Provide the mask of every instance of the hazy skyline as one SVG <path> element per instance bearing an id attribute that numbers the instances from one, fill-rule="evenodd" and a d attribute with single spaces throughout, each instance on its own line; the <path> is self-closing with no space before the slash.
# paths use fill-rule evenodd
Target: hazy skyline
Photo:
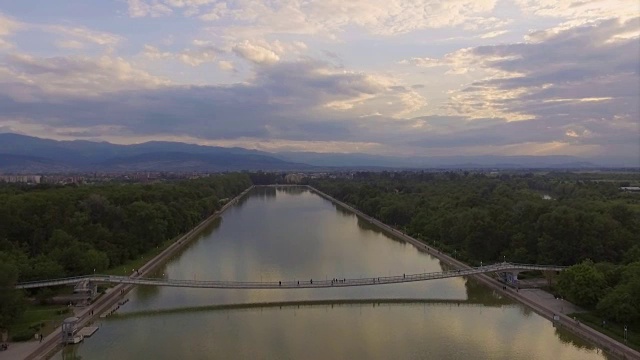
<path id="1" fill-rule="evenodd" d="M 393 155 L 572 155 L 640 159 L 640 2 L 633 0 L 511 0 L 469 0 L 427 1 L 389 0 L 315 1 L 275 0 L 270 1 L 158 0 L 101 1 L 71 0 L 62 2 L 0 0 L 0 131 L 57 139 L 104 140 L 122 144 L 159 140 L 282 151 L 351 152 Z"/>

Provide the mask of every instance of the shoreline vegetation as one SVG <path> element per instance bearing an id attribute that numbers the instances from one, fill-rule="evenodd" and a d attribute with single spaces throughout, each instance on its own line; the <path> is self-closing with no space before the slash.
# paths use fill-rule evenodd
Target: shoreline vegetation
<path id="1" fill-rule="evenodd" d="M 371 179 L 371 173 L 365 173 L 368 180 L 364 181 L 358 178 L 347 180 L 342 179 L 330 180 L 317 180 L 310 183 L 312 185 L 312 189 L 317 191 L 318 193 L 322 193 L 323 185 L 330 188 L 334 186 L 333 190 L 340 189 L 341 185 L 345 187 L 341 189 L 342 193 L 338 193 L 342 198 L 347 197 L 362 189 L 357 189 L 362 186 L 374 187 L 378 186 L 378 191 L 380 191 L 379 185 L 374 182 L 379 181 L 387 182 L 387 186 L 381 193 L 384 195 L 382 200 L 387 200 L 398 201 L 398 199 L 394 199 L 394 196 L 404 197 L 408 195 L 412 198 L 406 205 L 409 206 L 415 206 L 414 210 L 420 217 L 425 216 L 424 208 L 419 207 L 425 205 L 425 198 L 429 198 L 418 191 L 411 191 L 411 187 L 407 183 L 407 177 L 411 181 L 411 177 L 403 173 L 398 176 L 397 174 L 392 176 L 399 186 L 393 186 L 393 181 L 391 187 L 389 187 L 389 173 L 382 173 L 374 175 L 380 177 L 377 179 Z M 640 207 L 638 200 L 639 197 L 632 198 L 635 194 L 624 194 L 621 196 L 616 196 L 616 192 L 613 190 L 617 185 L 615 181 L 606 182 L 600 181 L 593 181 L 593 185 L 587 180 L 582 181 L 573 179 L 568 181 L 556 175 L 556 177 L 545 178 L 542 182 L 544 186 L 563 184 L 564 185 L 571 184 L 577 187 L 583 186 L 583 191 L 585 187 L 589 190 L 594 191 L 594 186 L 596 191 L 604 191 L 605 195 L 600 197 L 594 196 L 590 196 L 588 203 L 592 206 L 594 202 L 601 201 L 608 201 L 607 197 L 614 197 L 615 199 L 613 206 L 617 216 L 615 220 L 625 219 L 629 222 L 625 226 L 629 225 L 632 229 L 636 229 L 640 225 L 637 221 L 638 217 L 633 215 L 638 215 Z M 402 225 L 392 222 L 388 223 L 395 225 L 394 228 L 399 228 L 402 235 L 413 237 L 415 237 L 420 244 L 424 244 L 430 247 L 434 246 L 434 247 L 443 252 L 448 252 L 454 256 L 456 261 L 463 260 L 472 265 L 476 265 L 477 260 L 468 255 L 475 253 L 467 249 L 463 249 L 462 245 L 468 245 L 468 239 L 465 239 L 462 243 L 454 244 L 454 246 L 443 239 L 438 238 L 437 240 L 428 235 L 428 230 L 423 233 L 416 232 L 416 229 L 414 219 L 409 218 L 409 222 L 405 221 Z M 125 274 L 130 264 L 140 264 L 144 263 L 146 259 L 150 258 L 155 254 L 162 252 L 162 248 L 169 246 L 173 243 L 173 241 L 167 240 L 162 243 L 156 244 L 157 248 L 149 248 L 140 259 L 135 258 L 130 260 L 131 262 L 126 265 L 120 264 L 111 268 L 111 271 L 116 272 L 123 271 Z M 572 198 L 566 195 L 576 189 L 572 189 L 567 190 L 567 186 L 563 187 L 561 192 L 555 191 L 558 189 L 548 188 L 542 190 L 551 195 L 551 200 L 545 197 L 541 197 L 539 193 L 540 189 L 534 187 L 531 189 L 536 192 L 536 197 L 542 199 L 544 206 L 544 202 L 551 203 L 557 201 L 565 201 Z M 638 247 L 637 241 L 628 241 L 625 243 L 626 247 L 626 251 L 622 251 L 622 254 L 617 254 L 619 262 L 628 261 L 629 259 L 634 260 L 639 253 L 634 252 L 634 246 Z M 505 179 L 504 177 L 498 178 L 498 185 L 506 185 L 513 190 L 520 190 L 520 195 L 525 193 L 527 197 L 526 201 L 534 201 L 530 193 L 509 183 L 509 180 L 514 180 L 519 181 L 521 188 L 523 178 L 514 176 L 511 178 Z M 525 261 L 515 261 L 510 258 L 513 257 L 522 257 L 522 253 L 515 252 L 510 248 L 508 247 L 498 254 L 506 258 L 507 253 L 509 257 L 508 261 L 515 262 L 527 262 Z M 6 235 L 5 236 L 0 228 L 0 259 L 2 259 L 3 251 L 6 251 L 7 246 Z M 453 181 L 461 179 L 451 178 L 451 174 L 448 173 L 438 174 L 430 174 L 430 178 L 425 181 L 427 182 L 437 180 L 438 175 L 448 177 L 444 180 Z M 398 214 L 398 209 L 387 209 L 385 215 L 380 217 L 373 217 L 374 221 L 387 225 L 382 221 L 382 217 L 391 215 L 392 216 Z M 454 204 L 457 206 L 465 201 L 464 195 L 469 195 L 469 189 L 466 189 L 466 194 L 462 194 L 458 193 L 457 198 L 448 200 L 455 200 Z M 353 206 L 347 205 L 348 207 L 352 207 L 352 210 L 365 216 L 369 217 L 367 212 L 360 206 Z M 248 175 L 241 175 L 244 177 L 243 184 L 246 179 L 246 185 L 251 186 L 251 180 L 255 183 L 260 183 L 259 179 L 252 178 L 250 181 Z M 328 196 L 333 202 L 341 203 L 340 198 L 334 197 L 330 191 Z M 480 204 L 475 204 L 476 206 L 481 208 L 483 202 L 487 202 L 487 199 L 474 199 Z M 594 325 L 593 327 L 597 329 L 597 324 L 593 318 L 589 321 L 585 321 L 585 323 Z M 7 196 L 7 192 L 11 193 L 11 191 L 6 191 L 6 189 L 0 189 L 5 191 L 0 191 L 0 200 L 3 196 Z M 219 207 L 220 201 L 216 198 L 215 204 L 212 214 L 216 214 L 215 208 Z M 487 186 L 486 178 L 480 178 L 480 185 Z M 438 205 L 446 207 L 449 205 L 449 210 L 451 210 L 451 204 L 442 203 L 440 204 L 429 204 L 432 205 Z M 597 204 L 601 206 L 597 208 L 601 211 L 607 210 L 607 206 L 601 204 Z M 193 228 L 184 236 L 193 235 L 195 228 Z M 632 336 L 630 334 L 629 338 L 633 339 L 637 338 L 637 334 L 634 332 Z M 378 210 L 382 210 L 382 205 L 386 205 L 381 201 L 379 204 Z M 622 236 L 624 242 L 625 234 L 618 233 L 616 236 Z M 471 194 L 477 190 L 481 190 L 482 188 L 471 189 Z M 11 273 L 14 277 L 12 278 L 14 282 L 19 278 Z M 554 290 L 562 292 L 567 290 L 555 288 Z M 495 185 L 491 186 L 493 191 L 498 186 L 494 184 Z M 625 247 L 625 246 L 618 246 L 617 251 Z M 376 196 L 372 196 L 371 200 L 376 201 Z M 537 179 L 538 175 L 536 175 L 534 181 L 541 181 Z M 594 313 L 589 313 L 588 316 L 595 316 Z M 261 185 L 265 185 L 267 181 L 263 181 Z M 233 196 L 225 196 L 226 200 L 227 199 Z M 0 208 L 0 215 L 2 215 L 2 208 Z M 435 219 L 437 222 L 443 220 L 441 219 Z M 417 182 L 424 181 L 426 179 L 421 179 Z M 540 215 L 540 208 L 539 211 L 535 214 Z M 524 176 L 524 180 L 528 178 L 528 176 Z M 492 199 L 489 195 L 489 203 Z M 233 175 L 240 176 L 240 174 L 231 174 Z M 609 282 L 612 279 L 606 278 Z M 502 189 L 502 193 L 504 193 L 505 189 Z M 526 204 L 529 206 L 534 206 L 531 204 Z M 381 217 L 381 221 L 376 220 Z M 245 186 L 245 192 L 248 190 Z M 623 198 L 622 196 L 627 196 L 627 198 Z M 354 198 L 350 198 L 349 200 L 354 200 Z M 620 274 L 619 268 L 617 273 Z M 424 175 L 424 173 L 416 173 L 420 174 Z M 356 201 L 359 197 L 355 197 Z M 515 199 L 511 198 L 511 202 Z M 571 204 L 571 206 L 575 206 L 575 204 Z M 401 210 L 399 214 L 403 214 Z M 537 225 L 533 227 L 537 229 Z M 487 264 L 490 262 L 485 260 Z M 476 178 L 479 175 L 475 174 Z M 148 191 L 151 189 L 144 189 Z M 3 234 L 5 237 L 3 240 Z M 431 219 L 433 222 L 433 217 Z M 477 230 L 482 230 L 482 228 Z M 620 281 L 618 276 L 618 281 Z M 634 345 L 633 347 L 637 349 Z"/>
<path id="2" fill-rule="evenodd" d="M 573 265 L 570 269 L 546 280 L 556 281 L 551 292 L 589 310 L 586 316 L 628 328 L 628 346 L 639 351 L 638 336 L 640 306 L 635 299 L 640 297 L 640 243 L 635 235 L 640 228 L 640 196 L 619 191 L 616 180 L 592 179 L 593 174 L 552 173 L 545 175 L 528 174 L 489 176 L 485 174 L 464 173 L 386 172 L 379 173 L 355 172 L 350 179 L 322 179 L 309 182 L 311 186 L 338 202 L 377 225 L 394 224 L 386 231 L 413 243 L 418 242 L 442 253 L 450 255 L 450 259 L 474 266 L 502 261 L 566 265 Z M 640 183 L 640 175 L 631 180 Z M 526 299 L 517 299 L 528 305 Z M 549 318 L 555 314 L 543 314 Z M 570 328 L 574 325 L 565 321 Z"/>
<path id="3" fill-rule="evenodd" d="M 139 268 L 127 275 L 134 277 L 144 276 L 154 271 L 156 267 L 162 264 L 177 252 L 187 246 L 195 238 L 213 221 L 223 214 L 226 209 L 240 201 L 254 186 L 250 185 L 230 200 L 225 199 L 225 204 L 186 233 L 180 236 L 157 255 L 146 262 Z M 82 327 L 92 322 L 102 314 L 104 314 L 114 308 L 135 285 L 127 285 L 121 284 L 110 288 L 111 291 L 100 296 L 93 301 L 90 305 L 83 308 L 80 313 L 75 315 L 80 319 L 77 326 Z M 61 328 L 56 328 L 53 333 L 46 337 L 43 343 L 36 347 L 26 359 L 33 359 L 41 357 L 47 358 L 55 353 L 61 347 L 57 334 Z"/>
<path id="4" fill-rule="evenodd" d="M 177 239 L 181 233 L 192 234 L 197 225 L 226 206 L 220 200 L 234 198 L 252 185 L 248 174 L 225 174 L 190 180 L 147 184 L 106 184 L 82 187 L 59 186 L 49 187 L 0 186 L 0 216 L 4 221 L 0 225 L 0 294 L 0 329 L 7 329 L 13 332 L 12 324 L 20 322 L 26 308 L 26 298 L 34 298 L 42 303 L 55 294 L 50 288 L 24 292 L 12 288 L 15 283 L 32 280 L 90 274 L 108 271 L 128 274 L 126 270 L 142 268 L 142 264 L 173 243 L 170 239 Z M 47 319 L 39 318 L 29 330 L 31 337 L 39 331 L 38 323 Z M 28 338 L 25 334 L 17 334 L 19 338 Z"/>

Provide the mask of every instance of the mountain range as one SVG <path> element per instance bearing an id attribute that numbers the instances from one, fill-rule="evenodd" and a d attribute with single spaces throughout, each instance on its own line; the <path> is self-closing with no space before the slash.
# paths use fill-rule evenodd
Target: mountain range
<path id="1" fill-rule="evenodd" d="M 308 170 L 311 166 L 283 160 L 268 153 L 240 148 L 232 148 L 205 146 L 175 142 L 148 142 L 140 144 L 126 145 L 76 140 L 72 141 L 59 141 L 3 132 L 0 136 L 0 171 L 7 173 L 43 172 L 102 171 L 195 171 L 205 172 L 253 170 Z"/>
<path id="2" fill-rule="evenodd" d="M 188 172 L 195 171 L 206 172 L 247 170 L 282 171 L 301 171 L 347 169 L 375 170 L 380 169 L 413 169 L 436 168 L 448 169 L 473 168 L 585 168 L 608 167 L 640 167 L 628 159 L 586 159 L 570 156 L 499 156 L 491 155 L 469 156 L 417 156 L 405 157 L 347 153 L 282 152 L 272 153 L 235 147 L 231 148 L 199 145 L 176 142 L 165 142 L 155 141 L 138 144 L 126 145 L 79 140 L 69 141 L 59 141 L 3 132 L 0 136 L 0 173 L 44 173 L 94 171 L 161 171 Z"/>

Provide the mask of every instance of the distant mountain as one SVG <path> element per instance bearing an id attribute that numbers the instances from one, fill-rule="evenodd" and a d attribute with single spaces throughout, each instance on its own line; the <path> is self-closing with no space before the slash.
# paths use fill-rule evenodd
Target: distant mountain
<path id="1" fill-rule="evenodd" d="M 640 167 L 637 158 L 598 158 L 588 159 L 570 156 L 501 156 L 489 155 L 467 156 L 418 156 L 406 157 L 359 154 L 296 152 L 269 153 L 255 150 L 196 145 L 176 142 L 164 142 L 156 141 L 131 145 L 119 145 L 106 142 L 77 141 L 58 141 L 8 133 L 0 134 L 0 172 L 11 173 L 44 173 L 82 171 L 205 171 L 209 172 L 246 170 L 285 171 L 356 169 L 366 170 L 401 169 L 473 169 L 484 168 L 515 169 L 536 168 L 581 169 L 615 167 Z"/>
<path id="2" fill-rule="evenodd" d="M 306 165 L 296 164 L 291 163 L 272 157 L 254 154 L 196 154 L 180 152 L 155 152 L 125 157 L 116 157 L 94 165 L 100 168 L 106 168 L 116 170 L 123 170 L 148 171 L 160 169 L 167 171 L 229 171 L 252 170 L 292 170 L 310 168 Z"/>
<path id="3" fill-rule="evenodd" d="M 370 169 L 381 168 L 394 168 L 417 169 L 433 168 L 450 169 L 495 168 L 507 169 L 530 168 L 587 168 L 625 166 L 638 167 L 640 164 L 634 164 L 633 159 L 587 159 L 571 156 L 560 155 L 546 156 L 503 156 L 489 155 L 467 156 L 418 156 L 404 157 L 388 156 L 353 153 L 324 153 L 302 152 L 282 152 L 277 154 L 279 158 L 288 161 L 304 163 L 320 167 L 328 167 L 333 166 Z"/>
<path id="4" fill-rule="evenodd" d="M 74 141 L 57 141 L 3 132 L 0 136 L 0 171 L 16 173 L 40 172 L 83 171 L 222 171 L 257 170 L 273 171 L 278 170 L 309 170 L 311 166 L 304 164 L 289 162 L 275 157 L 269 153 L 239 148 L 229 148 L 197 145 L 173 142 L 152 142 L 130 145 L 119 145 L 106 142 Z"/>
<path id="5" fill-rule="evenodd" d="M 22 172 L 40 172 L 52 170 L 55 171 L 63 171 L 68 170 L 67 166 L 50 159 L 39 157 L 21 155 L 7 154 L 0 154 L 0 168 L 5 172 L 13 173 Z"/>

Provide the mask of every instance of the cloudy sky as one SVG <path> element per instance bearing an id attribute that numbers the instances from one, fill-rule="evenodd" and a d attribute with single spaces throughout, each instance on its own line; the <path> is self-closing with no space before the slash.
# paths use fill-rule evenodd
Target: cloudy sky
<path id="1" fill-rule="evenodd" d="M 640 0 L 251 0 L 64 0 L 0 0 L 0 131 L 58 139 L 104 140 L 117 143 L 136 143 L 154 139 L 279 151 L 351 152 L 404 155 L 575 155 L 589 157 L 623 157 L 640 160 Z"/>

